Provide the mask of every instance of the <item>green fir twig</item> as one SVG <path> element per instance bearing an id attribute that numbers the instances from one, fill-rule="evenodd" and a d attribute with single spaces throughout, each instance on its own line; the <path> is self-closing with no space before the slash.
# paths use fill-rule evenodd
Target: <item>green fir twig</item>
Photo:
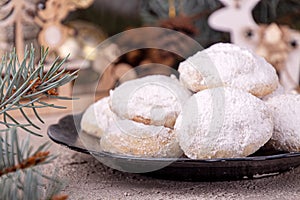
<path id="1" fill-rule="evenodd" d="M 50 162 L 56 157 L 51 155 L 48 150 L 49 146 L 49 143 L 45 143 L 40 146 L 34 151 L 30 143 L 29 137 L 20 143 L 18 138 L 16 129 L 14 128 L 7 132 L 6 132 L 4 136 L 0 136 L 0 199 L 29 199 L 27 200 L 50 199 L 54 196 L 59 194 L 64 184 L 54 175 L 52 177 L 44 175 L 40 170 L 40 166 Z M 47 190 L 45 192 L 45 185 L 48 182 Z"/>
<path id="2" fill-rule="evenodd" d="M 59 194 L 64 184 L 55 176 L 47 176 L 40 170 L 43 165 L 51 163 L 56 157 L 50 154 L 48 150 L 49 144 L 45 143 L 34 149 L 30 144 L 30 137 L 20 142 L 17 135 L 17 127 L 27 132 L 37 136 L 42 136 L 35 131 L 41 130 L 38 125 L 27 115 L 28 110 L 32 110 L 36 118 L 42 123 L 44 123 L 38 113 L 38 109 L 43 108 L 50 108 L 63 109 L 64 107 L 45 102 L 45 98 L 54 98 L 66 100 L 73 99 L 66 97 L 60 97 L 57 92 L 57 88 L 73 80 L 77 77 L 77 71 L 70 73 L 63 68 L 63 64 L 66 59 L 61 60 L 58 58 L 53 62 L 49 70 L 45 73 L 45 61 L 48 53 L 48 49 L 41 49 L 41 58 L 37 65 L 35 63 L 35 51 L 32 46 L 30 50 L 26 50 L 24 56 L 24 60 L 19 61 L 15 51 L 3 57 L 0 66 L 0 71 L 2 74 L 0 77 L 0 114 L 2 117 L 0 124 L 0 199 L 19 200 L 38 200 L 42 199 L 57 200 L 62 200 L 67 199 L 67 195 L 63 195 Z M 21 124 L 19 120 L 15 118 L 11 111 L 19 111 L 21 116 L 26 122 Z"/>
<path id="3" fill-rule="evenodd" d="M 77 77 L 77 71 L 70 73 L 63 68 L 63 63 L 65 62 L 66 58 L 61 61 L 57 58 L 53 63 L 48 71 L 44 73 L 45 65 L 45 61 L 48 53 L 48 49 L 41 49 L 41 59 L 37 65 L 34 64 L 35 56 L 35 51 L 32 46 L 29 51 L 26 49 L 24 59 L 25 60 L 19 61 L 15 51 L 11 52 L 8 56 L 4 56 L 1 63 L 0 68 L 2 75 L 0 78 L 0 115 L 3 115 L 5 125 L 9 128 L 15 125 L 20 126 L 20 124 L 13 116 L 9 115 L 9 111 L 15 110 L 19 110 L 20 113 L 31 127 L 38 130 L 38 125 L 31 121 L 28 117 L 24 108 L 31 109 L 42 124 L 43 122 L 36 109 L 44 107 L 55 108 L 61 109 L 62 107 L 44 102 L 44 98 L 54 98 L 68 100 L 72 98 L 60 97 L 57 92 L 57 88 L 73 80 Z M 36 132 L 24 127 L 23 129 L 33 134 L 38 135 Z"/>

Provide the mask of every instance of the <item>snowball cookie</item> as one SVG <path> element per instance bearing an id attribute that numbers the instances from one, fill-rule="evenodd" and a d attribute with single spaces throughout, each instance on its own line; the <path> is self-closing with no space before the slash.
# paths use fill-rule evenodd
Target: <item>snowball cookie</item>
<path id="1" fill-rule="evenodd" d="M 284 95 L 276 96 L 267 101 L 268 106 L 274 119 L 274 132 L 272 137 L 269 143 L 277 149 L 280 150 L 293 152 L 300 151 L 300 95 L 292 94 L 288 94 Z"/>
<path id="2" fill-rule="evenodd" d="M 126 155 L 142 157 L 155 157 L 159 158 L 166 157 L 180 157 L 183 153 L 179 146 L 177 139 L 173 130 L 162 126 L 145 125 L 142 123 L 138 123 L 131 120 L 120 120 L 111 124 L 107 131 L 103 135 L 100 141 L 100 146 L 102 150 L 107 152 Z"/>
<path id="3" fill-rule="evenodd" d="M 262 97 L 271 93 L 277 88 L 278 82 L 278 78 L 275 70 L 272 65 L 268 63 L 265 59 L 245 49 L 229 43 L 219 43 L 197 53 L 185 61 L 180 63 L 179 67 L 180 79 L 184 86 L 195 92 L 202 91 L 200 90 L 221 86 L 228 86 L 244 90 L 258 97 Z"/>
<path id="4" fill-rule="evenodd" d="M 175 125 L 175 131 L 180 145 L 186 156 L 193 159 L 227 158 L 242 157 L 248 156 L 256 151 L 262 146 L 271 138 L 273 130 L 273 121 L 267 107 L 263 101 L 248 93 L 240 90 L 228 87 L 220 87 L 218 88 L 208 89 L 197 93 L 190 98 L 186 103 L 181 114 L 179 115 Z"/>
<path id="5" fill-rule="evenodd" d="M 100 137 L 107 128 L 110 123 L 114 120 L 114 115 L 112 111 L 110 109 L 108 101 L 109 101 L 109 97 L 104 97 L 95 103 L 89 106 L 87 110 L 84 113 L 81 120 L 81 129 L 87 133 L 95 136 Z"/>
<path id="6" fill-rule="evenodd" d="M 152 75 L 141 78 L 125 82 L 110 93 L 111 99 L 110 104 L 113 112 L 123 119 L 128 119 L 149 125 L 167 126 L 165 127 L 173 128 L 178 115 L 181 111 L 183 103 L 191 96 L 191 92 L 184 88 L 175 77 L 170 77 L 162 75 Z"/>

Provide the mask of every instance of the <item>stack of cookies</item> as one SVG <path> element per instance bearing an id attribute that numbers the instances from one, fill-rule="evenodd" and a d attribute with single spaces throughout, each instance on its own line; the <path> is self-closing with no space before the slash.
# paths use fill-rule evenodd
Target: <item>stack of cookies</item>
<path id="1" fill-rule="evenodd" d="M 87 132 L 101 137 L 100 144 L 103 151 L 120 154 L 142 157 L 179 157 L 183 154 L 192 159 L 230 158 L 239 157 L 244 157 L 252 154 L 267 143 L 271 145 L 277 150 L 290 151 L 300 151 L 300 124 L 296 122 L 300 119 L 300 95 L 286 94 L 279 82 L 274 68 L 262 58 L 247 50 L 231 44 L 219 43 L 197 53 L 180 64 L 178 70 L 180 74 L 180 78 L 158 75 L 150 76 L 126 82 L 121 85 L 111 92 L 109 96 L 95 103 L 85 112 L 81 124 L 82 129 Z"/>
<path id="2" fill-rule="evenodd" d="M 101 137 L 100 143 L 102 150 L 113 153 L 145 157 L 179 157 L 183 154 L 174 131 L 174 127 L 177 117 L 181 113 L 183 105 L 190 97 L 192 93 L 181 85 L 179 81 L 173 76 L 153 75 L 129 81 L 122 84 L 114 90 L 110 92 L 110 96 L 102 99 L 89 107 L 83 116 L 81 123 L 81 128 L 86 132 Z M 99 127 L 95 129 L 95 124 Z"/>

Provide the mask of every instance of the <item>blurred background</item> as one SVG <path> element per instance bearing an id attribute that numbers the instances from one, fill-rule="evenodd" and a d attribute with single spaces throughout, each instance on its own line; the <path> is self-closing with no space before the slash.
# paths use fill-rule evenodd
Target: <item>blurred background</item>
<path id="1" fill-rule="evenodd" d="M 63 57 L 69 56 L 66 65 L 70 72 L 80 68 L 87 79 L 82 79 L 82 89 L 76 92 L 87 92 L 85 84 L 101 79 L 98 91 L 103 93 L 126 79 L 121 79 L 127 72 L 131 71 L 128 79 L 137 77 L 139 72 L 133 71 L 135 67 L 147 64 L 151 70 L 151 63 L 157 63 L 176 69 L 183 58 L 171 52 L 152 48 L 133 50 L 121 56 L 120 50 L 124 45 L 146 43 L 151 41 L 143 40 L 141 35 L 131 35 L 126 38 L 122 37 L 117 45 L 112 44 L 100 49 L 96 47 L 108 38 L 123 31 L 140 27 L 155 26 L 178 31 L 192 38 L 205 48 L 217 42 L 231 42 L 250 49 L 267 59 L 275 68 L 285 88 L 297 90 L 299 86 L 299 80 L 300 52 L 299 48 L 300 28 L 300 1 L 296 0 L 169 0 L 69 0 L 62 1 L 55 0 L 0 0 L 0 50 L 0 54 L 3 55 L 15 47 L 20 58 L 24 56 L 22 52 L 26 45 L 33 45 L 37 50 L 42 46 L 49 47 L 49 64 L 58 56 Z M 179 38 L 167 39 L 158 35 L 156 39 L 162 43 L 172 44 L 180 49 L 180 43 L 186 42 Z M 69 94 L 72 89 L 65 89 Z M 38 52 L 36 60 L 40 59 Z M 190 55 L 196 52 L 190 51 Z"/>

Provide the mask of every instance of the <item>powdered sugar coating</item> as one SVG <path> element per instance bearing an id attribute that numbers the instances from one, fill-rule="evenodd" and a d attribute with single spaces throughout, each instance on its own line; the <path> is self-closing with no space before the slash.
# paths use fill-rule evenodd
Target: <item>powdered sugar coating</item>
<path id="1" fill-rule="evenodd" d="M 81 122 L 81 129 L 87 133 L 94 135 L 98 137 L 101 137 L 103 133 L 114 119 L 114 113 L 110 110 L 109 103 L 109 97 L 104 97 L 98 101 L 88 107 L 88 108 L 83 115 Z"/>
<path id="2" fill-rule="evenodd" d="M 176 78 L 160 75 L 153 75 L 125 82 L 110 93 L 111 99 L 110 105 L 112 110 L 120 117 L 123 119 L 129 119 L 149 125 L 153 125 L 164 126 L 172 128 L 178 115 L 181 111 L 183 103 L 191 96 L 191 92 L 183 87 Z"/>
<path id="3" fill-rule="evenodd" d="M 195 92 L 208 88 L 223 86 L 228 86 L 244 90 L 258 97 L 262 97 L 271 93 L 277 88 L 278 80 L 275 69 L 263 58 L 253 53 L 248 50 L 229 43 L 218 43 L 202 51 L 201 51 L 190 57 L 185 61 L 180 63 L 178 71 L 180 72 L 180 80 L 186 87 Z"/>
<path id="4" fill-rule="evenodd" d="M 226 87 L 220 87 L 202 91 L 195 94 L 188 100 L 177 120 L 175 126 L 175 130 L 181 147 L 184 152 L 189 158 L 196 159 L 226 158 L 241 157 L 247 156 L 255 152 L 271 138 L 273 130 L 273 121 L 267 107 L 263 101 L 248 93 L 237 89 Z"/>
<path id="5" fill-rule="evenodd" d="M 135 122 L 131 120 L 118 120 L 111 124 L 107 131 L 103 135 L 100 142 L 101 149 L 108 152 L 112 153 L 119 154 L 142 157 L 155 157 L 160 158 L 165 157 L 176 158 L 182 155 L 182 151 L 179 146 L 177 139 L 173 130 L 162 126 L 144 125 L 144 124 Z"/>
<path id="6" fill-rule="evenodd" d="M 284 95 L 276 96 L 268 100 L 267 103 L 268 106 L 274 119 L 274 132 L 272 137 L 269 143 L 279 150 L 289 151 L 292 152 L 296 152 L 300 151 L 300 95 L 292 94 L 286 94 Z"/>

